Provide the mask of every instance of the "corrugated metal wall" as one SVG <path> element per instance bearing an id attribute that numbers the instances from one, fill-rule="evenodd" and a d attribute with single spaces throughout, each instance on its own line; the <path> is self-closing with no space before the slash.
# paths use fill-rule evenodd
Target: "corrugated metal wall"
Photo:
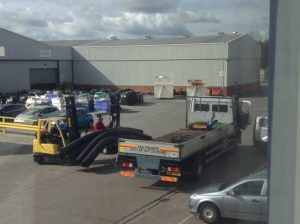
<path id="1" fill-rule="evenodd" d="M 208 85 L 213 85 L 211 86 L 219 85 L 221 81 L 219 75 L 220 71 L 223 70 L 223 60 L 171 60 L 167 61 L 93 61 L 89 62 L 79 61 L 74 62 L 74 80 L 75 84 L 98 85 L 134 85 L 153 86 L 154 80 L 154 76 L 158 74 L 172 74 L 175 81 L 175 85 L 182 86 L 187 85 L 189 79 L 200 79 L 206 81 Z"/>
<path id="2" fill-rule="evenodd" d="M 88 47 L 82 46 L 74 48 L 74 84 L 99 85 L 136 85 L 153 86 L 155 74 L 172 74 L 174 77 L 175 85 L 187 85 L 188 79 L 198 79 L 205 80 L 208 85 L 220 85 L 220 79 L 219 75 L 220 71 L 224 70 L 224 61 L 227 57 L 227 44 L 221 43 L 215 44 L 200 44 L 178 45 L 148 46 L 136 46 L 102 47 Z"/>
<path id="3" fill-rule="evenodd" d="M 30 85 L 29 73 L 28 66 L 28 62 L 24 62 L 2 61 L 0 59 L 0 69 L 1 67 L 0 76 L 0 92 L 5 92 L 16 91 L 20 90 L 29 89 Z"/>
<path id="4" fill-rule="evenodd" d="M 195 59 L 211 59 L 222 58 L 227 57 L 227 44 L 221 43 L 216 43 L 214 44 L 200 44 L 178 45 L 165 45 L 131 46 L 82 46 L 74 47 L 74 51 L 73 60 L 91 60 L 104 61 L 111 60 L 115 61 L 124 60 L 128 61 L 135 60 L 141 61 L 144 60 L 172 60 Z"/>
<path id="5" fill-rule="evenodd" d="M 259 65 L 260 61 L 258 60 L 252 59 L 254 60 L 246 59 L 230 59 L 228 63 L 228 78 L 227 80 L 228 86 L 232 86 L 236 84 L 240 85 L 241 84 L 255 83 L 258 82 L 259 69 Z"/>
<path id="6" fill-rule="evenodd" d="M 228 69 L 227 73 L 228 73 L 227 85 L 231 86 L 237 84 L 245 84 L 258 82 L 257 81 L 259 75 L 260 63 L 260 58 L 261 52 L 259 43 L 247 35 L 245 35 L 229 43 L 228 60 Z"/>
<path id="7" fill-rule="evenodd" d="M 57 61 L 15 61 L 11 60 L 3 61 L 0 60 L 0 92 L 4 92 L 19 91 L 27 89 L 30 89 L 30 69 L 58 69 L 59 68 L 60 74 L 64 74 L 60 79 L 60 83 L 68 82 L 71 77 L 71 61 L 63 61 L 60 66 L 57 65 Z"/>

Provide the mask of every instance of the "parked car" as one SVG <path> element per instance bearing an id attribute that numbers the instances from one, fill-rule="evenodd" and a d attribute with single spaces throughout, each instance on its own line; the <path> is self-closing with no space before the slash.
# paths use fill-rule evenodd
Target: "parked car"
<path id="1" fill-rule="evenodd" d="M 89 113 L 88 109 L 84 108 L 76 108 L 77 114 L 77 121 L 78 129 L 81 130 L 87 130 L 93 128 L 93 116 L 90 114 Z M 63 111 L 57 116 L 66 116 L 66 112 L 64 111 Z"/>
<path id="2" fill-rule="evenodd" d="M 4 93 L 0 93 L 0 104 L 5 104 L 7 99 L 7 95 Z"/>
<path id="3" fill-rule="evenodd" d="M 267 113 L 260 115 L 256 118 L 253 131 L 253 147 L 256 149 L 265 149 L 267 145 L 268 139 L 268 117 Z"/>
<path id="4" fill-rule="evenodd" d="M 228 218 L 250 220 L 255 221 L 266 222 L 268 217 L 267 202 L 268 201 L 267 194 L 267 170 L 262 170 L 233 183 L 212 184 L 201 188 L 197 190 L 190 196 L 189 205 L 190 212 L 198 215 L 200 219 L 207 223 L 216 223 L 221 218 Z"/>
<path id="5" fill-rule="evenodd" d="M 36 124 L 38 119 L 43 118 L 54 116 L 57 116 L 60 112 L 57 107 L 52 106 L 40 105 L 39 106 L 35 106 L 29 109 L 18 115 L 15 119 L 15 123 Z"/>
<path id="6" fill-rule="evenodd" d="M 26 110 L 25 106 L 21 104 L 0 104 L 0 116 L 11 117 L 15 117 L 21 113 Z"/>
<path id="7" fill-rule="evenodd" d="M 136 92 L 130 89 L 125 89 L 120 91 L 120 104 L 132 105 L 145 102 L 144 101 L 143 94 L 139 92 Z"/>
<path id="8" fill-rule="evenodd" d="M 19 103 L 19 99 L 20 99 L 19 95 L 15 93 L 8 93 L 7 96 L 6 102 L 4 103 L 9 104 L 15 104 Z"/>

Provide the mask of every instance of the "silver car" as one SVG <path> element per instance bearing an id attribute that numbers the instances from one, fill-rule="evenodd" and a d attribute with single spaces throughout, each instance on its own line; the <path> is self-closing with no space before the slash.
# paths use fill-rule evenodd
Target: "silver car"
<path id="1" fill-rule="evenodd" d="M 40 105 L 39 106 L 35 106 L 25 111 L 17 116 L 14 121 L 15 123 L 32 124 L 36 124 L 38 119 L 43 118 L 45 118 L 53 116 L 56 116 L 61 113 L 60 112 L 57 107 L 52 106 Z"/>
<path id="2" fill-rule="evenodd" d="M 267 206 L 268 197 L 267 196 L 267 170 L 262 170 L 250 175 L 234 183 L 213 184 L 199 189 L 190 196 L 189 205 L 190 212 L 198 215 L 200 219 L 207 223 L 216 223 L 221 218 L 228 218 L 250 220 L 255 221 L 266 222 L 268 217 Z"/>

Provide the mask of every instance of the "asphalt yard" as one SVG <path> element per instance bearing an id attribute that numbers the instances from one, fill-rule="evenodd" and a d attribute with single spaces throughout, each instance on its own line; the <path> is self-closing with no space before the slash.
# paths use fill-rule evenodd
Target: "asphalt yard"
<path id="1" fill-rule="evenodd" d="M 188 198 L 191 193 L 200 186 L 222 181 L 229 181 L 237 179 L 267 165 L 265 155 L 253 151 L 252 144 L 252 125 L 243 132 L 242 143 L 237 151 L 230 152 L 208 164 L 200 181 L 196 183 L 186 181 L 178 184 L 163 183 L 147 179 L 121 177 L 118 173 L 118 168 L 114 167 L 115 155 L 108 155 L 100 154 L 96 161 L 88 168 L 77 166 L 39 165 L 33 162 L 32 155 L 32 144 L 33 134 L 21 133 L 10 131 L 6 134 L 0 133 L 0 223 L 25 224 L 39 223 L 50 224 L 92 224 L 96 223 L 111 224 L 133 223 L 138 224 L 186 224 L 203 223 L 195 216 L 190 214 L 188 208 Z M 185 98 L 177 98 L 169 100 L 157 100 L 150 96 L 146 96 L 144 104 L 135 106 L 122 106 L 121 125 L 136 128 L 143 129 L 145 133 L 155 137 L 183 128 L 185 124 Z M 256 115 L 267 110 L 267 99 L 263 97 L 249 98 L 252 102 L 251 114 L 253 121 Z M 223 220 L 222 223 L 250 223 L 243 221 L 234 222 L 231 220 Z"/>

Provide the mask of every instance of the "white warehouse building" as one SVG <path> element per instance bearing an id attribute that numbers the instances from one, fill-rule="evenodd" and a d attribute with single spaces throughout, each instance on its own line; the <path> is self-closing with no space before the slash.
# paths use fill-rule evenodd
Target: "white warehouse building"
<path id="1" fill-rule="evenodd" d="M 232 93 L 233 91 L 244 92 L 252 92 L 256 90 L 258 86 L 257 81 L 259 75 L 260 63 L 260 47 L 259 43 L 247 35 L 237 34 L 223 35 L 201 37 L 185 36 L 178 38 L 167 38 L 161 39 L 153 38 L 149 38 L 137 40 L 117 40 L 117 39 L 97 41 L 73 47 L 74 85 L 84 87 L 100 86 L 109 87 L 130 88 L 145 92 L 153 92 L 154 79 L 155 75 L 165 74 L 173 76 L 175 89 L 180 90 L 185 90 L 188 84 L 188 80 L 201 80 L 205 82 L 207 87 L 216 88 L 224 87 L 226 93 Z"/>
<path id="2" fill-rule="evenodd" d="M 0 28 L 0 92 L 10 92 L 26 90 L 39 87 L 46 88 L 57 88 L 59 85 L 70 82 L 72 74 L 72 51 L 70 47 L 54 47 L 43 43 Z"/>
<path id="3" fill-rule="evenodd" d="M 33 88 L 39 85 L 43 86 L 71 84 L 76 88 L 130 88 L 144 92 L 153 92 L 155 75 L 168 75 L 173 77 L 175 89 L 185 91 L 189 80 L 202 80 L 209 88 L 216 89 L 224 87 L 225 94 L 254 92 L 258 87 L 257 79 L 259 75 L 260 61 L 260 47 L 259 43 L 246 34 L 224 34 L 213 36 L 196 37 L 192 36 L 186 36 L 174 38 L 156 38 L 148 37 L 144 39 L 130 40 L 119 40 L 114 37 L 110 40 L 88 41 L 67 41 L 39 42 L 0 28 L 0 92 Z"/>

